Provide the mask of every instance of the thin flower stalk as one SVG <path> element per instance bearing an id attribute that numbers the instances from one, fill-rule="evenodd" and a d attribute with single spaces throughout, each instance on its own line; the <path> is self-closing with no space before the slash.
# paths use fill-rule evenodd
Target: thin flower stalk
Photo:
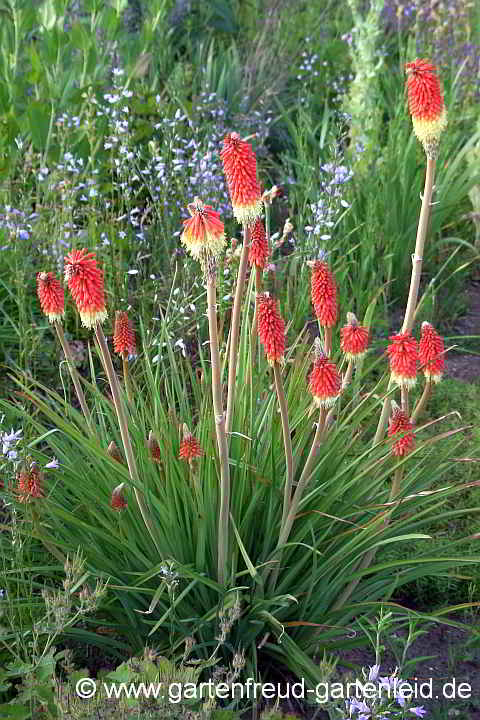
<path id="1" fill-rule="evenodd" d="M 427 405 L 429 400 L 432 393 L 433 383 L 432 379 L 430 377 L 426 377 L 426 381 L 422 395 L 415 406 L 412 415 L 412 421 L 416 423 Z"/>
<path id="2" fill-rule="evenodd" d="M 227 565 L 229 538 L 230 474 L 229 475 L 228 447 L 224 412 L 223 408 L 221 382 L 216 305 L 216 273 L 210 273 L 207 277 L 207 295 L 212 381 L 212 394 L 216 433 L 220 460 L 220 497 L 218 543 L 218 580 L 221 585 L 225 585 Z"/>
<path id="3" fill-rule="evenodd" d="M 284 488 L 284 497 L 281 527 L 285 524 L 290 507 L 294 473 L 293 464 L 293 457 L 291 437 L 289 424 L 286 398 L 281 376 L 281 372 L 279 363 L 275 362 L 273 368 L 276 391 L 278 400 L 281 418 L 287 471 L 286 480 Z"/>
<path id="4" fill-rule="evenodd" d="M 257 343 L 258 299 L 258 295 L 263 292 L 263 269 L 257 265 L 255 265 L 255 307 L 251 333 L 251 368 L 250 372 L 252 372 L 255 362 L 256 351 Z M 265 232 L 267 248 L 270 248 L 270 202 L 264 202 L 265 216 Z"/>
<path id="5" fill-rule="evenodd" d="M 243 224 L 243 245 L 237 279 L 235 295 L 231 322 L 228 383 L 228 392 L 226 422 L 226 431 L 228 435 L 231 431 L 234 408 L 236 388 L 236 376 L 239 334 L 242 303 L 244 291 L 248 260 L 248 247 L 250 240 L 250 230 L 248 224 Z"/>
<path id="6" fill-rule="evenodd" d="M 95 431 L 93 427 L 91 415 L 81 385 L 78 372 L 75 367 L 74 361 L 70 346 L 66 340 L 61 322 L 56 319 L 53 323 L 55 330 L 65 356 L 70 374 L 81 409 L 86 421 L 89 430 L 92 435 L 95 435 Z"/>
<path id="7" fill-rule="evenodd" d="M 408 300 L 401 333 L 411 332 L 418 299 L 419 288 L 423 261 L 423 257 L 426 240 L 434 182 L 436 159 L 427 156 L 427 166 L 424 190 L 418 227 L 414 255 L 412 259 L 412 269 Z M 384 438 L 387 421 L 391 411 L 390 396 L 386 395 L 384 401 L 373 444 L 378 444 Z M 394 385 L 391 377 L 388 390 Z"/>
<path id="8" fill-rule="evenodd" d="M 308 482 L 311 476 L 321 443 L 323 434 L 324 433 L 327 414 L 327 408 L 323 406 L 320 409 L 319 419 L 310 451 L 290 504 L 290 508 L 287 516 L 281 528 L 278 541 L 277 548 L 285 544 L 288 540 L 299 505 Z"/>
<path id="9" fill-rule="evenodd" d="M 143 493 L 139 490 L 140 480 L 137 468 L 130 437 L 127 418 L 123 401 L 121 395 L 121 390 L 119 381 L 114 370 L 112 360 L 102 328 L 98 321 L 94 328 L 104 368 L 108 378 L 119 425 L 119 427 L 130 477 L 134 486 L 134 494 L 144 522 L 157 549 L 160 553 L 150 514 Z"/>

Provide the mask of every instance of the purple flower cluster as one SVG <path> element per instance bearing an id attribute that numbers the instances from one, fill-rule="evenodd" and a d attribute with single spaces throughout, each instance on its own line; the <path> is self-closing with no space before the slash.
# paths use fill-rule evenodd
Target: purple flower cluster
<path id="1" fill-rule="evenodd" d="M 323 176 L 321 182 L 322 197 L 316 202 L 310 204 L 313 219 L 312 223 L 304 227 L 310 245 L 318 244 L 317 240 L 328 241 L 332 238 L 332 231 L 342 212 L 350 207 L 348 202 L 344 198 L 344 191 L 343 186 L 350 181 L 353 176 L 352 170 L 337 162 L 331 162 L 320 166 Z"/>
<path id="2" fill-rule="evenodd" d="M 0 247 L 0 250 L 5 250 L 9 248 L 11 243 L 17 241 L 24 241 L 30 238 L 35 220 L 39 217 L 36 212 L 30 213 L 20 209 L 14 208 L 10 205 L 5 205 L 0 213 L 0 230 L 4 231 L 3 235 L 10 243 Z"/>

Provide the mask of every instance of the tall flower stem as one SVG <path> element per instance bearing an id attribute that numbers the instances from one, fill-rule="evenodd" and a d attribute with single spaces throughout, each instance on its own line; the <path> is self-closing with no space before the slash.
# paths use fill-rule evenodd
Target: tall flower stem
<path id="1" fill-rule="evenodd" d="M 291 438 L 288 418 L 286 398 L 282 381 L 279 363 L 275 362 L 273 368 L 277 396 L 281 415 L 282 425 L 287 472 L 284 490 L 283 510 L 281 528 L 285 523 L 290 508 L 291 498 L 291 493 L 293 485 L 293 458 Z"/>
<path id="2" fill-rule="evenodd" d="M 65 337 L 62 324 L 58 320 L 54 320 L 54 325 L 58 338 L 63 350 L 74 387 L 80 405 L 88 427 L 92 435 L 95 435 L 91 416 L 81 385 L 78 372 L 75 367 L 72 353 L 69 345 Z"/>
<path id="3" fill-rule="evenodd" d="M 341 609 L 349 599 L 360 582 L 361 576 L 351 581 L 335 604 L 332 609 L 335 611 Z M 401 466 L 396 468 L 389 497 L 389 504 L 393 502 L 396 499 L 400 492 L 401 480 L 403 476 L 403 466 Z M 356 571 L 367 569 L 375 558 L 377 548 L 373 548 L 367 552 L 367 553 L 356 569 Z M 389 525 L 391 518 L 391 512 L 384 518 L 383 529 L 384 529 Z"/>
<path id="4" fill-rule="evenodd" d="M 132 390 L 129 372 L 129 368 L 128 359 L 124 352 L 122 355 L 122 362 L 124 382 L 126 392 L 129 403 L 132 404 L 133 400 Z"/>
<path id="5" fill-rule="evenodd" d="M 262 269 L 255 265 L 255 307 L 253 320 L 252 325 L 250 343 L 251 341 L 251 357 L 252 359 L 251 364 L 253 368 L 255 361 L 255 357 L 256 353 L 255 350 L 257 346 L 257 336 L 258 338 L 257 327 L 258 314 L 257 307 L 257 296 L 261 293 L 263 289 L 262 274 Z"/>
<path id="6" fill-rule="evenodd" d="M 417 232 L 415 250 L 412 260 L 412 269 L 409 293 L 402 329 L 402 333 L 412 330 L 418 298 L 423 261 L 423 257 L 427 234 L 434 183 L 436 164 L 435 158 L 427 157 L 426 174 L 420 214 Z M 384 401 L 374 440 L 375 445 L 383 439 L 388 418 L 390 414 L 391 406 L 389 395 Z M 393 383 L 390 379 L 389 391 Z"/>
<path id="7" fill-rule="evenodd" d="M 432 388 L 433 384 L 430 378 L 426 378 L 424 390 L 413 411 L 411 418 L 412 422 L 416 422 L 421 414 L 425 408 L 427 404 L 432 392 Z"/>
<path id="8" fill-rule="evenodd" d="M 117 416 L 121 436 L 130 477 L 132 481 L 135 497 L 146 527 L 160 555 L 160 550 L 157 543 L 152 521 L 143 493 L 139 490 L 140 480 L 137 468 L 130 437 L 127 418 L 123 401 L 121 395 L 121 390 L 119 381 L 114 369 L 111 357 L 101 325 L 98 322 L 95 326 L 95 333 L 99 348 L 103 364 L 109 383 Z"/>
<path id="9" fill-rule="evenodd" d="M 244 223 L 243 228 L 243 245 L 237 279 L 236 289 L 232 314 L 230 337 L 229 370 L 228 377 L 228 393 L 226 423 L 226 434 L 230 433 L 232 424 L 235 398 L 236 384 L 236 372 L 241 311 L 248 259 L 248 247 L 250 239 L 250 231 L 248 225 Z"/>
<path id="10" fill-rule="evenodd" d="M 331 357 L 332 351 L 333 333 L 331 327 L 325 327 L 324 340 L 324 347 L 325 353 L 327 357 Z"/>
<path id="11" fill-rule="evenodd" d="M 284 520 L 281 527 L 277 544 L 278 551 L 288 540 L 302 496 L 310 478 L 315 460 L 321 441 L 324 429 L 327 412 L 325 408 L 321 406 L 320 411 L 319 419 L 310 452 L 297 485 L 295 492 L 291 500 L 288 512 Z M 280 567 L 281 555 L 280 551 L 277 560 L 278 563 L 272 577 L 271 584 L 273 590 L 277 580 Z"/>
<path id="12" fill-rule="evenodd" d="M 207 274 L 207 294 L 212 384 L 212 393 L 216 432 L 220 463 L 220 501 L 218 535 L 218 582 L 223 585 L 225 581 L 227 566 L 229 535 L 230 474 L 229 476 L 228 447 L 224 413 L 222 399 L 219 350 L 217 324 L 216 301 L 216 278 L 214 274 Z"/>

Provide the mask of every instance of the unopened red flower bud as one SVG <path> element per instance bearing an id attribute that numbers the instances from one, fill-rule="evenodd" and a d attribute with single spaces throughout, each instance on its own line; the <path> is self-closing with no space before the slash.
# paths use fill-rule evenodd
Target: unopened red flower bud
<path id="1" fill-rule="evenodd" d="M 312 266 L 311 289 L 312 301 L 317 319 L 322 327 L 332 327 L 336 324 L 337 316 L 336 283 L 332 272 L 326 262 L 322 260 L 316 260 Z"/>
<path id="2" fill-rule="evenodd" d="M 418 352 L 421 368 L 427 378 L 436 383 L 440 381 L 443 375 L 445 362 L 444 357 L 444 342 L 442 338 L 430 323 L 424 322 L 422 325 L 421 338 L 419 344 L 419 352 Z"/>
<path id="3" fill-rule="evenodd" d="M 400 457 L 404 457 L 415 449 L 415 436 L 413 432 L 413 424 L 404 411 L 400 409 L 396 403 L 392 403 L 393 411 L 389 423 L 388 437 L 399 436 L 397 440 L 393 443 L 391 451 L 393 455 Z"/>
<path id="4" fill-rule="evenodd" d="M 276 299 L 267 292 L 257 295 L 258 329 L 258 333 L 260 341 L 264 347 L 268 362 L 273 366 L 275 362 L 281 364 L 284 362 L 285 342 L 285 323 L 278 310 Z"/>
<path id="5" fill-rule="evenodd" d="M 42 310 L 51 322 L 62 319 L 64 315 L 64 292 L 63 288 L 53 272 L 41 272 L 37 274 L 36 282 L 37 284 L 37 293 Z"/>

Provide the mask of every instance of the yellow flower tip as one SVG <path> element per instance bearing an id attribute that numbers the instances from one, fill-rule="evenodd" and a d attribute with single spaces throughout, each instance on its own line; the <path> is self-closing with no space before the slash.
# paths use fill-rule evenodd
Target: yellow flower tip
<path id="1" fill-rule="evenodd" d="M 432 373 L 427 370 L 424 370 L 424 374 L 427 379 L 436 384 L 440 382 L 442 380 L 443 374 L 441 373 Z"/>
<path id="2" fill-rule="evenodd" d="M 108 318 L 108 314 L 106 310 L 101 311 L 85 312 L 80 311 L 80 315 L 81 321 L 83 326 L 90 329 L 94 328 L 97 324 L 101 324 Z"/>
<path id="3" fill-rule="evenodd" d="M 396 374 L 396 373 L 392 372 L 392 379 L 399 387 L 403 387 L 409 389 L 413 388 L 417 382 L 416 378 L 411 378 Z"/>
<path id="4" fill-rule="evenodd" d="M 440 115 L 435 118 L 431 119 L 422 118 L 417 116 L 412 116 L 412 122 L 415 135 L 422 144 L 428 143 L 429 144 L 438 142 L 442 133 L 446 128 L 448 123 L 447 118 L 447 112 L 445 106 L 440 114 Z"/>
<path id="5" fill-rule="evenodd" d="M 234 216 L 239 223 L 249 225 L 253 224 L 257 218 L 261 217 L 263 210 L 263 204 L 261 198 L 259 198 L 252 202 L 247 204 L 232 204 Z"/>

